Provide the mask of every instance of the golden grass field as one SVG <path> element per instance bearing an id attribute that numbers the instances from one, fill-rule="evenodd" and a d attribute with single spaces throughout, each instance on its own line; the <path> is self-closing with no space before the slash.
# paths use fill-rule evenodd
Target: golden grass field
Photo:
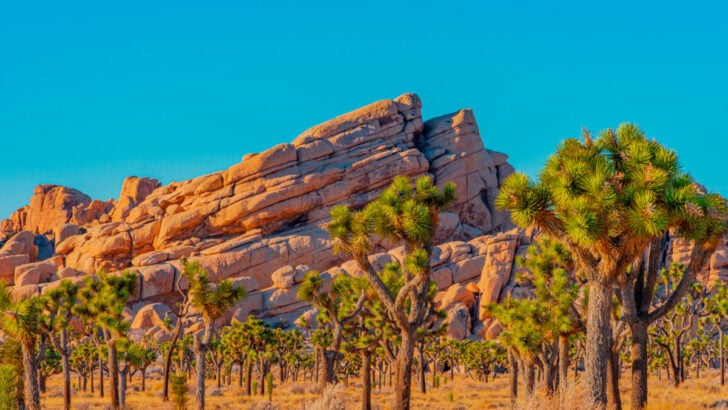
<path id="1" fill-rule="evenodd" d="M 484 384 L 456 374 L 454 384 L 448 380 L 437 389 L 429 390 L 426 395 L 413 388 L 413 409 L 449 410 L 454 409 L 495 409 L 510 408 L 507 375 L 500 375 L 493 381 Z M 275 384 L 272 403 L 259 396 L 247 397 L 235 383 L 230 387 L 224 387 L 218 391 L 214 380 L 208 380 L 207 409 L 325 409 L 330 407 L 315 402 L 320 398 L 313 383 L 307 382 L 288 383 L 281 386 Z M 677 388 L 664 378 L 660 381 L 655 378 L 650 379 L 649 404 L 648 409 L 698 409 L 705 408 L 718 401 L 728 399 L 728 386 L 720 387 L 717 371 L 712 371 L 700 379 L 689 378 L 686 383 Z M 163 403 L 160 395 L 162 382 L 158 375 L 147 378 L 147 392 L 138 391 L 141 381 L 137 376 L 128 386 L 127 409 L 175 409 L 171 403 Z M 584 402 L 578 386 L 569 391 L 565 406 L 559 407 L 557 399 L 549 400 L 539 393 L 529 400 L 520 400 L 517 409 L 584 409 Z M 335 399 L 347 409 L 360 409 L 360 382 L 352 381 L 349 385 L 336 388 Z M 49 379 L 47 392 L 42 395 L 42 408 L 47 409 L 62 408 L 61 377 L 54 376 Z M 73 399 L 73 409 L 103 409 L 107 407 L 108 395 L 103 398 L 86 392 L 75 391 Z M 382 410 L 393 408 L 393 389 L 384 386 L 380 392 L 376 387 L 372 391 L 373 408 Z M 622 377 L 622 397 L 624 408 L 629 410 L 629 374 L 625 372 Z M 188 408 L 195 408 L 191 381 Z"/>

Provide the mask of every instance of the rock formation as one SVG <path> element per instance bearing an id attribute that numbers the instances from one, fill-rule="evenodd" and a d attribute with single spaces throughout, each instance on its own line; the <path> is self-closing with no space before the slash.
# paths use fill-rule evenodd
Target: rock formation
<path id="1" fill-rule="evenodd" d="M 199 261 L 216 281 L 228 277 L 247 289 L 248 297 L 231 311 L 225 320 L 243 320 L 251 313 L 282 325 L 292 325 L 299 316 L 310 317 L 309 306 L 296 298 L 297 287 L 306 272 L 315 268 L 330 279 L 341 273 L 357 275 L 355 264 L 334 251 L 324 225 L 333 206 L 343 204 L 359 208 L 375 198 L 398 174 L 414 178 L 429 174 L 439 186 L 451 181 L 457 184 L 457 202 L 440 216 L 436 247 L 432 256 L 433 278 L 438 284 L 437 300 L 447 312 L 451 337 L 496 337 L 499 329 L 480 307 L 511 295 L 527 295 L 514 281 L 514 258 L 531 243 L 533 234 L 514 229 L 507 214 L 495 210 L 494 203 L 501 181 L 514 171 L 504 154 L 485 149 L 472 111 L 466 109 L 423 122 L 419 97 L 408 93 L 395 99 L 379 101 L 304 131 L 289 144 L 281 144 L 261 153 L 244 155 L 243 160 L 227 169 L 189 180 L 162 185 L 155 179 L 130 177 L 124 181 L 118 200 L 97 201 L 76 190 L 54 185 L 38 185 L 29 203 L 0 224 L 7 241 L 0 251 L 0 280 L 13 285 L 15 296 L 28 296 L 56 286 L 61 278 L 76 280 L 96 272 L 129 269 L 139 273 L 139 287 L 130 301 L 134 326 L 162 336 L 161 320 L 186 284 L 180 278 L 181 258 Z M 397 244 L 377 243 L 372 262 L 376 267 L 401 258 L 402 250 Z M 728 269 L 728 250 L 722 249 L 711 259 L 710 274 L 721 278 Z"/>

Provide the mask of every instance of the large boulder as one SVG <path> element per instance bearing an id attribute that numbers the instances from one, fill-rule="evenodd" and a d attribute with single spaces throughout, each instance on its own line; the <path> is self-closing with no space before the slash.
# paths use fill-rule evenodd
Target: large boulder
<path id="1" fill-rule="evenodd" d="M 4 245 L 0 249 L 0 256 L 17 255 L 26 255 L 30 256 L 33 252 L 33 249 L 35 237 L 30 231 L 24 231 L 16 234 L 8 239 Z"/>
<path id="2" fill-rule="evenodd" d="M 171 309 L 167 306 L 161 303 L 152 303 L 144 306 L 136 313 L 130 327 L 133 329 L 147 329 L 155 327 L 164 328 L 165 326 L 165 318 L 170 317 L 170 324 L 174 324 L 173 319 L 175 319 L 175 315 L 170 315 Z"/>
<path id="3" fill-rule="evenodd" d="M 38 285 L 38 284 L 50 282 L 55 277 L 56 273 L 63 265 L 63 259 L 59 256 L 39 262 L 22 265 L 15 267 L 14 276 L 14 286 Z"/>

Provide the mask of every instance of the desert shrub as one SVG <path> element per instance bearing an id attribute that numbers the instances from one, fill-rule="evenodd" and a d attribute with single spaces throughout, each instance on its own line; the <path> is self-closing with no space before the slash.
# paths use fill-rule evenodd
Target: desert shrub
<path id="1" fill-rule="evenodd" d="M 181 373 L 171 374 L 171 380 L 170 378 L 171 386 L 172 398 L 175 405 L 175 409 L 179 410 L 183 410 L 187 408 L 187 404 L 189 400 L 187 396 L 188 389 L 187 382 L 187 378 L 185 372 L 179 372 Z"/>

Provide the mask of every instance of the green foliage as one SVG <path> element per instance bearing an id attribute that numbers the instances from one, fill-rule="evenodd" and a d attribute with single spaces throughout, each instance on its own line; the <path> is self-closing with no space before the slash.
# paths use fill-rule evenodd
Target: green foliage
<path id="1" fill-rule="evenodd" d="M 129 322 L 124 319 L 124 311 L 127 301 L 136 289 L 138 284 L 139 278 L 138 274 L 128 271 L 124 271 L 119 276 L 101 272 L 96 277 L 90 276 L 84 278 L 84 286 L 78 291 L 78 301 L 73 310 L 75 314 L 80 316 L 87 322 L 91 323 L 107 332 L 113 337 L 123 337 L 129 329 Z"/>
<path id="2" fill-rule="evenodd" d="M 20 390 L 19 390 L 17 381 L 19 377 L 17 367 L 12 365 L 2 364 L 0 367 L 0 410 L 9 410 L 17 408 L 18 399 L 21 394 Z"/>
<path id="3" fill-rule="evenodd" d="M 542 237 L 529 247 L 525 257 L 518 258 L 517 263 L 522 270 L 519 274 L 519 281 L 533 288 L 533 297 L 529 299 L 508 299 L 501 303 L 495 303 L 488 306 L 487 311 L 495 317 L 504 328 L 499 338 L 505 346 L 513 348 L 525 357 L 535 357 L 544 346 L 553 342 L 560 336 L 569 336 L 579 331 L 581 318 L 577 315 L 574 304 L 580 293 L 581 285 L 574 277 L 571 253 L 560 243 L 547 237 Z"/>
<path id="4" fill-rule="evenodd" d="M 8 409 L 20 408 L 23 402 L 24 372 L 22 361 L 22 351 L 20 343 L 16 340 L 7 336 L 0 346 L 0 366 L 5 370 L 0 373 L 12 378 L 9 382 L 13 388 L 8 389 L 4 388 L 2 394 L 7 396 L 9 400 L 1 400 L 0 405 L 6 405 Z M 14 396 L 15 400 L 11 400 Z"/>
<path id="5" fill-rule="evenodd" d="M 188 279 L 189 283 L 188 295 L 190 304 L 202 313 L 203 319 L 205 323 L 210 323 L 223 316 L 225 312 L 246 296 L 244 288 L 237 286 L 229 279 L 225 279 L 216 284 L 211 282 L 208 272 L 202 267 L 198 261 L 190 262 L 184 258 L 182 259 L 183 271 L 183 275 Z"/>
<path id="6" fill-rule="evenodd" d="M 373 233 L 396 242 L 402 240 L 416 244 L 423 244 L 430 241 L 433 229 L 437 224 L 437 216 L 439 211 L 455 200 L 455 186 L 451 183 L 446 184 L 442 192 L 437 188 L 429 177 L 422 177 L 417 180 L 414 190 L 407 177 L 398 176 L 379 198 L 368 205 L 361 212 L 352 212 L 347 206 L 337 206 L 332 209 L 328 229 L 337 249 L 346 251 L 356 255 L 362 255 L 368 252 L 370 247 L 369 235 Z"/>
<path id="7" fill-rule="evenodd" d="M 170 378 L 172 398 L 176 410 L 186 410 L 189 399 L 187 396 L 188 391 L 187 378 L 186 373 L 182 372 L 178 372 L 171 375 L 171 380 Z"/>
<path id="8" fill-rule="evenodd" d="M 41 331 L 40 325 L 43 315 L 42 303 L 39 297 L 35 297 L 24 299 L 20 301 L 14 301 L 8 287 L 4 282 L 0 282 L 0 329 L 23 344 L 30 345 L 34 344 Z"/>
<path id="9" fill-rule="evenodd" d="M 712 296 L 706 300 L 706 310 L 714 322 L 719 326 L 723 319 L 728 318 L 728 286 L 726 286 L 725 282 L 719 281 L 712 286 Z"/>
<path id="10" fill-rule="evenodd" d="M 266 390 L 268 393 L 268 400 L 272 402 L 273 386 L 273 374 L 269 372 L 266 376 Z"/>
<path id="11" fill-rule="evenodd" d="M 96 367 L 98 363 L 98 351 L 92 340 L 88 336 L 79 341 L 72 347 L 69 362 L 72 369 L 82 375 L 86 375 Z"/>
<path id="12" fill-rule="evenodd" d="M 480 378 L 489 376 L 492 372 L 493 368 L 495 364 L 501 364 L 505 362 L 505 351 L 503 347 L 494 341 L 483 340 L 479 341 L 465 342 L 464 354 L 461 360 L 467 370 L 475 373 Z"/>
<path id="13" fill-rule="evenodd" d="M 610 129 L 601 132 L 595 140 L 586 132 L 582 140 L 568 139 L 562 142 L 556 153 L 549 158 L 537 181 L 532 181 L 525 174 L 516 173 L 506 178 L 496 201 L 498 208 L 510 211 L 514 222 L 523 228 L 536 226 L 579 253 L 573 255 L 583 262 L 589 262 L 592 252 L 609 261 L 619 256 L 626 265 L 644 250 L 649 241 L 664 234 L 671 227 L 684 237 L 701 241 L 717 241 L 725 230 L 727 209 L 725 200 L 718 195 L 701 193 L 688 175 L 682 172 L 675 152 L 646 137 L 639 128 L 631 124 L 622 124 L 614 131 Z M 624 274 L 624 269 L 609 263 L 612 269 L 601 273 L 610 277 Z"/>
<path id="14" fill-rule="evenodd" d="M 51 346 L 47 346 L 45 350 L 44 355 L 40 363 L 40 368 L 44 375 L 48 375 L 57 374 L 62 371 L 61 362 L 61 355 Z"/>

